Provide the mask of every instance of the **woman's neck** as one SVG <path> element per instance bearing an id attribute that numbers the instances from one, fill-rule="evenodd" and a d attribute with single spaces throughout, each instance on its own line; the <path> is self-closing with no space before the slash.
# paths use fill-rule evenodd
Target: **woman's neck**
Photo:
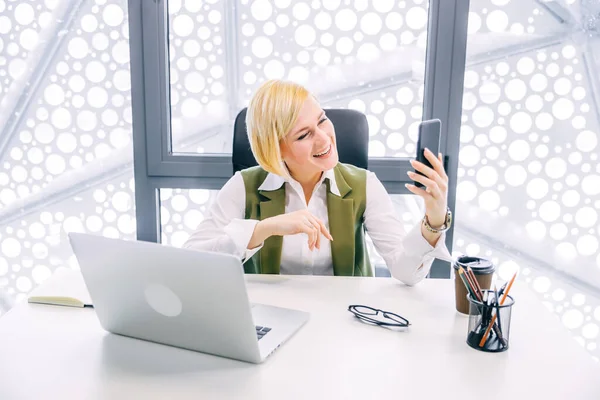
<path id="1" fill-rule="evenodd" d="M 290 174 L 294 180 L 296 180 L 300 184 L 303 189 L 307 205 L 312 195 L 314 188 L 321 178 L 323 171 L 316 172 L 318 173 L 308 175 L 302 174 L 297 175 L 290 171 Z"/>

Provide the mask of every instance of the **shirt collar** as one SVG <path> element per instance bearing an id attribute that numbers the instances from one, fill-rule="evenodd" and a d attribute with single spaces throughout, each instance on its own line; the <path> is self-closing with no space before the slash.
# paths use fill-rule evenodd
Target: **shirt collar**
<path id="1" fill-rule="evenodd" d="M 267 177 L 260 186 L 257 190 L 273 191 L 279 189 L 285 182 L 294 183 L 299 185 L 293 178 L 288 179 L 282 176 L 271 173 L 268 173 Z M 330 190 L 334 195 L 340 196 L 339 188 L 338 187 L 335 178 L 334 169 L 330 169 L 325 171 L 324 172 L 320 180 L 317 184 L 318 185 L 323 183 L 325 179 L 329 179 L 330 183 Z"/>

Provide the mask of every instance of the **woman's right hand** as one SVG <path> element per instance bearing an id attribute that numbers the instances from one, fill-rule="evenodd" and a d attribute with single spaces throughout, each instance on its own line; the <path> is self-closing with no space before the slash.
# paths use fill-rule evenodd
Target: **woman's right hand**
<path id="1" fill-rule="evenodd" d="M 320 248 L 320 241 L 321 234 L 330 240 L 334 240 L 321 220 L 305 209 L 268 218 L 258 223 L 249 244 L 256 244 L 248 248 L 256 247 L 267 238 L 274 235 L 282 236 L 303 233 L 308 234 L 308 241 L 309 249 Z"/>

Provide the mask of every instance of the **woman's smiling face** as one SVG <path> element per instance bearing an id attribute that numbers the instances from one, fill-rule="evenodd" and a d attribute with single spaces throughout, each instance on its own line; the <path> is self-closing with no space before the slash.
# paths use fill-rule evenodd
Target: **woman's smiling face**
<path id="1" fill-rule="evenodd" d="M 309 177 L 333 168 L 338 162 L 335 132 L 333 125 L 313 96 L 309 96 L 303 105 L 295 125 L 280 144 L 282 157 L 293 177 L 304 176 Z"/>

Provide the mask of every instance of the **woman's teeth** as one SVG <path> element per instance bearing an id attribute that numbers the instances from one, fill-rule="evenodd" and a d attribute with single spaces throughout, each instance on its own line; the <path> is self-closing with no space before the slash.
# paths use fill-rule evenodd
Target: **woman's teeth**
<path id="1" fill-rule="evenodd" d="M 313 157 L 321 157 L 325 155 L 329 154 L 329 153 L 331 149 L 331 145 L 330 145 L 325 152 L 313 155 Z"/>

